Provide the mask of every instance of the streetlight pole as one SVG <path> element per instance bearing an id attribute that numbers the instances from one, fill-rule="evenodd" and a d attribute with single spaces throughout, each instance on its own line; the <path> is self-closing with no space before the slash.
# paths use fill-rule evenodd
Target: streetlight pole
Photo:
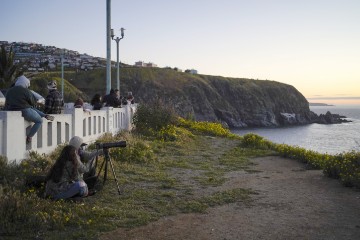
<path id="1" fill-rule="evenodd" d="M 106 35 L 107 54 L 107 59 L 106 78 L 106 93 L 107 95 L 110 91 L 111 87 L 111 37 L 110 39 L 111 31 L 111 0 L 107 0 L 106 3 L 106 13 L 107 13 L 106 17 L 107 23 L 106 31 L 107 37 Z"/>
<path id="2" fill-rule="evenodd" d="M 61 80 L 61 85 L 62 99 L 64 99 L 64 54 L 65 50 L 63 48 L 61 55 L 61 76 L 62 82 Z"/>
<path id="3" fill-rule="evenodd" d="M 111 29 L 111 36 L 114 41 L 116 41 L 117 47 L 117 88 L 121 94 L 120 89 L 120 80 L 119 76 L 120 72 L 119 67 L 120 69 L 119 60 L 119 44 L 120 40 L 124 38 L 124 30 L 126 29 L 122 28 L 120 29 L 121 31 L 121 38 L 117 37 L 114 39 L 115 36 L 114 31 L 115 30 Z"/>

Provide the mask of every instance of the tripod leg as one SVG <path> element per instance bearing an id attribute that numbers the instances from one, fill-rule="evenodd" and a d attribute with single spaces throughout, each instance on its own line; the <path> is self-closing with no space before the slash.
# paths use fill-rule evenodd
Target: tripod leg
<path id="1" fill-rule="evenodd" d="M 105 185 L 105 183 L 107 179 L 108 166 L 108 162 L 110 161 L 109 149 L 108 148 L 104 148 L 103 150 L 104 156 L 104 160 L 103 165 L 105 161 L 105 165 L 104 174 L 103 182 Z"/>
<path id="2" fill-rule="evenodd" d="M 104 166 L 105 162 L 105 158 L 104 160 L 101 164 L 98 174 L 96 177 L 99 178 L 101 171 Z"/>
<path id="3" fill-rule="evenodd" d="M 113 165 L 113 164 L 110 158 L 109 159 L 110 164 L 112 171 L 113 175 L 116 183 L 119 195 L 121 195 L 121 191 L 119 185 L 116 175 Z"/>

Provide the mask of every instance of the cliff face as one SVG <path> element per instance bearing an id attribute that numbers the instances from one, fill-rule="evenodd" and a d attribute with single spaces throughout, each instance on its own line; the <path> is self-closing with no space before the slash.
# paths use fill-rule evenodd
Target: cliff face
<path id="1" fill-rule="evenodd" d="M 127 74 L 122 75 L 126 82 L 131 83 L 124 88 L 132 89 L 138 102 L 146 102 L 158 97 L 175 107 L 176 111 L 183 117 L 193 117 L 197 120 L 204 121 L 219 121 L 226 124 L 230 127 L 248 127 L 279 126 L 305 124 L 313 122 L 316 115 L 309 110 L 309 104 L 302 94 L 292 86 L 274 81 L 268 81 L 244 79 L 227 78 L 215 76 L 197 75 L 192 75 L 184 73 L 179 73 L 172 70 L 158 69 L 147 69 L 135 70 L 127 69 Z"/>

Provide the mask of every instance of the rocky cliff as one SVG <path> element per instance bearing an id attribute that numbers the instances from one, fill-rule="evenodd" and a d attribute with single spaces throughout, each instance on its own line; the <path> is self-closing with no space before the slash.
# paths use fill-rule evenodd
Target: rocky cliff
<path id="1" fill-rule="evenodd" d="M 316 122 L 323 123 L 324 117 L 321 121 L 318 116 L 310 111 L 308 102 L 302 94 L 292 86 L 274 81 L 259 80 L 236 78 L 227 78 L 218 76 L 198 75 L 194 75 L 187 73 L 178 72 L 171 69 L 149 68 L 121 68 L 121 92 L 123 96 L 128 91 L 132 91 L 135 97 L 136 102 L 149 102 L 156 98 L 161 98 L 164 102 L 173 106 L 179 115 L 201 121 L 212 121 L 221 122 L 227 125 L 231 128 L 240 127 L 270 127 L 305 124 Z M 89 76 L 81 84 L 85 86 L 94 86 L 96 78 Z M 91 87 L 91 89 L 81 89 L 91 96 L 96 92 L 88 92 L 97 87 Z M 73 83 L 79 83 L 79 75 L 71 77 L 78 80 Z M 115 78 L 113 74 L 113 87 Z"/>
<path id="2" fill-rule="evenodd" d="M 174 106 L 177 112 L 182 116 L 187 117 L 191 116 L 197 120 L 206 121 L 219 121 L 226 124 L 230 127 L 257 127 L 264 126 L 268 127 L 290 125 L 305 124 L 313 122 L 317 116 L 309 110 L 309 104 L 303 95 L 292 86 L 274 81 L 269 81 L 246 79 L 225 78 L 225 77 L 201 75 L 193 75 L 185 73 L 178 73 L 173 70 L 155 69 L 143 69 L 139 71 L 127 69 L 127 74 L 122 74 L 123 78 L 129 78 L 128 81 L 132 80 L 131 88 L 138 101 L 150 101 L 154 98 L 160 97 L 166 102 Z"/>

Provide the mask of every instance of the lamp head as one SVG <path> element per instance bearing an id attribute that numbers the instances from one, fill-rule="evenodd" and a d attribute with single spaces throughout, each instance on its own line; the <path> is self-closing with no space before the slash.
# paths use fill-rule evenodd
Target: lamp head
<path id="1" fill-rule="evenodd" d="M 115 35 L 114 33 L 114 29 L 111 29 L 110 35 L 111 33 L 111 38 L 113 39 Z"/>
<path id="2" fill-rule="evenodd" d="M 121 33 L 121 36 L 123 39 L 124 35 L 124 30 L 126 29 L 122 28 L 120 29 Z"/>

